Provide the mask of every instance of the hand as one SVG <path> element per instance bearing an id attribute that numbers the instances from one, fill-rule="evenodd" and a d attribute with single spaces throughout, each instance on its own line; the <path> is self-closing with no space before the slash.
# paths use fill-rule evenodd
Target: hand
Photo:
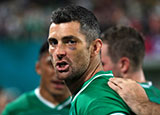
<path id="1" fill-rule="evenodd" d="M 136 113 L 138 113 L 142 111 L 140 106 L 147 102 L 147 104 L 149 100 L 147 96 L 147 95 L 142 87 L 135 81 L 130 79 L 118 78 L 110 78 L 108 84 L 112 89 L 116 91 L 127 104 L 132 110 L 133 111 Z"/>

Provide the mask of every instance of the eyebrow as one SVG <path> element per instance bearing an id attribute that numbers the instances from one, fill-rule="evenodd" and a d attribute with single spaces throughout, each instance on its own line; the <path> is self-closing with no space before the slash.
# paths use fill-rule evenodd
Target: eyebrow
<path id="1" fill-rule="evenodd" d="M 48 36 L 48 40 L 52 39 L 56 39 L 57 38 L 49 37 Z"/>
<path id="2" fill-rule="evenodd" d="M 65 36 L 62 38 L 63 40 L 72 39 L 79 39 L 77 37 L 70 35 L 69 36 Z"/>
<path id="3" fill-rule="evenodd" d="M 77 38 L 77 37 L 70 35 L 69 36 L 65 36 L 61 39 L 70 39 Z M 55 39 L 57 38 L 49 37 L 47 38 L 50 39 Z"/>
<path id="4" fill-rule="evenodd" d="M 75 36 L 71 35 L 67 36 L 65 36 L 61 39 L 63 40 L 67 40 L 70 39 L 68 40 L 73 39 L 79 39 Z M 48 37 L 48 42 L 54 40 L 56 40 L 56 38 L 52 37 Z"/>

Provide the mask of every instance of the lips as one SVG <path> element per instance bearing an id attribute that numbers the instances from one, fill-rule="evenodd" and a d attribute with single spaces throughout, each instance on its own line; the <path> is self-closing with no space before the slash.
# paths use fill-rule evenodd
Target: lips
<path id="1" fill-rule="evenodd" d="M 65 61 L 60 61 L 56 63 L 56 69 L 60 72 L 67 72 L 69 69 L 69 64 Z"/>
<path id="2" fill-rule="evenodd" d="M 64 82 L 59 80 L 52 80 L 51 82 L 53 83 L 55 88 L 60 89 L 64 88 L 65 86 Z"/>

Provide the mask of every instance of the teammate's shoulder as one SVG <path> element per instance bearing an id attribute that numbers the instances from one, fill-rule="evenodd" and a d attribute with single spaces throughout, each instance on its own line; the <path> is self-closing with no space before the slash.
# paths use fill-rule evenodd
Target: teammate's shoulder
<path id="1" fill-rule="evenodd" d="M 32 96 L 33 95 L 33 91 L 31 91 L 29 92 L 23 93 L 23 94 L 18 97 L 18 98 L 6 105 L 6 106 L 4 110 L 2 115 L 5 115 L 6 112 L 11 113 L 15 111 L 20 110 L 22 108 L 23 108 L 28 105 L 28 98 Z"/>
<path id="2" fill-rule="evenodd" d="M 33 96 L 35 94 L 33 93 L 35 92 L 32 91 L 24 93 L 17 98 L 17 99 L 10 103 L 10 105 L 13 105 L 21 103 L 27 100 L 28 98 Z"/>
<path id="3" fill-rule="evenodd" d="M 146 91 L 155 92 L 159 94 L 160 94 L 160 89 L 159 89 L 153 85 L 151 81 L 148 82 L 140 83 L 139 83 L 144 89 Z"/>
<path id="4" fill-rule="evenodd" d="M 92 79 L 98 79 L 96 78 L 101 79 L 105 79 L 109 80 L 109 78 L 114 77 L 112 71 L 100 71 L 98 72 L 94 75 Z"/>

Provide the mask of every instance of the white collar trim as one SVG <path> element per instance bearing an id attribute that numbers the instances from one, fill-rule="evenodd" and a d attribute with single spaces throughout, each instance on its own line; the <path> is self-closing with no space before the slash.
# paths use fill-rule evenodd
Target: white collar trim
<path id="1" fill-rule="evenodd" d="M 81 92 L 85 90 L 88 85 L 95 79 L 102 76 L 113 76 L 113 74 L 101 74 L 96 76 L 84 86 L 74 97 L 72 101 L 73 102 Z"/>
<path id="2" fill-rule="evenodd" d="M 53 109 L 56 107 L 57 107 L 57 111 L 58 110 L 64 109 L 63 108 L 71 103 L 71 97 L 65 102 L 62 104 L 57 105 L 59 106 L 55 106 L 55 105 L 47 100 L 41 96 L 40 91 L 39 87 L 38 89 L 37 87 L 34 92 L 35 92 L 35 94 L 40 101 L 49 107 Z"/>
<path id="3" fill-rule="evenodd" d="M 139 84 L 144 88 L 150 88 L 152 86 L 152 82 L 151 81 L 147 81 L 149 82 L 145 82 L 148 84 Z"/>
<path id="4" fill-rule="evenodd" d="M 55 108 L 55 105 L 47 100 L 41 96 L 40 91 L 39 87 L 38 89 L 37 87 L 34 92 L 35 92 L 35 94 L 40 101 L 46 105 L 51 108 Z"/>

